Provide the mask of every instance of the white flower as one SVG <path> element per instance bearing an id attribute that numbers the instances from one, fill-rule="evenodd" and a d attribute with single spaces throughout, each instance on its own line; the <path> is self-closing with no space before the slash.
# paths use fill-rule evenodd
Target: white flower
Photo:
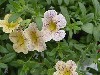
<path id="1" fill-rule="evenodd" d="M 55 67 L 57 71 L 53 73 L 55 74 L 52 75 L 78 75 L 78 73 L 76 71 L 77 66 L 76 65 L 74 61 L 70 60 L 66 62 L 66 63 L 62 61 L 58 61 L 55 66 Z"/>
<path id="2" fill-rule="evenodd" d="M 44 13 L 44 18 L 42 19 L 43 23 L 42 31 L 44 35 L 45 36 L 43 36 L 46 42 L 51 40 L 52 39 L 56 41 L 58 41 L 62 40 L 65 36 L 65 34 L 66 34 L 64 30 L 60 30 L 60 29 L 65 27 L 67 22 L 66 21 L 65 17 L 61 14 L 57 15 L 57 12 L 54 10 L 49 10 Z"/>
<path id="3" fill-rule="evenodd" d="M 28 47 L 30 41 L 24 37 L 26 36 L 23 35 L 23 31 L 22 30 L 18 30 L 18 32 L 16 29 L 15 31 L 10 33 L 9 38 L 14 44 L 13 43 L 13 48 L 17 53 L 24 52 L 22 53 L 26 54 L 29 52 L 27 51 L 31 49 Z"/>
<path id="4" fill-rule="evenodd" d="M 46 45 L 43 39 L 43 37 L 41 31 L 39 31 L 36 24 L 35 23 L 31 23 L 28 28 L 24 30 L 24 34 L 26 38 L 30 40 L 30 44 L 31 50 L 29 51 L 38 50 L 36 51 L 41 52 L 45 50 L 46 50 Z"/>
<path id="5" fill-rule="evenodd" d="M 7 14 L 6 16 L 5 14 L 4 20 L 0 20 L 0 27 L 3 27 L 3 31 L 6 33 L 10 33 L 19 27 L 19 23 L 23 20 L 20 18 L 19 18 L 15 21 L 17 22 L 12 23 L 14 22 L 9 23 L 8 20 L 11 15 L 12 14 Z"/>

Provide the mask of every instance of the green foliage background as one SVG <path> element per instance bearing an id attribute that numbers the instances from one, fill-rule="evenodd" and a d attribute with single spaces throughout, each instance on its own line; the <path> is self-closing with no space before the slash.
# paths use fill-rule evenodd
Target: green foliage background
<path id="1" fill-rule="evenodd" d="M 30 20 L 36 22 L 38 26 L 38 27 L 41 31 L 42 23 L 41 19 L 43 16 L 45 11 L 50 10 L 48 9 L 53 9 L 60 13 L 62 13 L 65 17 L 67 21 L 67 24 L 65 28 L 64 29 L 66 32 L 66 36 L 62 41 L 58 42 L 56 42 L 52 40 L 51 41 L 46 43 L 47 45 L 47 50 L 46 50 L 41 53 L 37 52 L 38 51 L 30 52 L 25 55 L 22 53 L 15 53 L 15 52 L 12 47 L 12 44 L 9 39 L 9 34 L 5 34 L 2 30 L 2 28 L 0 28 L 0 75 L 53 75 L 53 72 L 55 72 L 55 65 L 58 60 L 62 60 L 66 62 L 68 60 L 72 60 L 76 62 L 78 66 L 77 71 L 79 74 L 80 75 L 86 75 L 87 70 L 88 71 L 92 73 L 94 75 L 100 75 L 100 63 L 98 60 L 99 57 L 100 59 L 100 54 L 98 51 L 100 48 L 100 0 L 0 0 L 0 19 L 3 19 L 5 15 L 11 13 L 12 15 L 9 20 L 9 22 L 14 21 L 20 16 L 23 18 L 22 26 L 27 26 L 30 22 Z M 82 69 L 84 68 L 84 62 L 86 62 L 85 65 L 87 65 L 93 63 L 97 63 L 98 71 L 94 70 L 95 69 L 90 68 L 86 70 Z"/>

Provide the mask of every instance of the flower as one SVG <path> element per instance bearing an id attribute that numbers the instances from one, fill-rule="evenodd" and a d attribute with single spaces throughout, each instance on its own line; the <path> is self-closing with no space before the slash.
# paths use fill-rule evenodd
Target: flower
<path id="1" fill-rule="evenodd" d="M 78 73 L 76 71 L 77 66 L 76 65 L 74 61 L 70 60 L 66 62 L 66 63 L 62 61 L 58 61 L 55 66 L 55 67 L 57 71 L 53 73 L 55 74 L 52 75 L 78 75 Z"/>
<path id="2" fill-rule="evenodd" d="M 4 20 L 0 20 L 0 27 L 3 27 L 3 31 L 6 33 L 10 33 L 15 30 L 15 29 L 19 27 L 19 23 L 23 20 L 20 18 L 19 18 L 15 21 L 17 22 L 12 23 L 14 22 L 9 23 L 8 20 L 11 15 L 12 14 L 7 14 L 6 16 L 5 14 Z"/>
<path id="3" fill-rule="evenodd" d="M 46 45 L 43 39 L 43 35 L 42 35 L 41 31 L 39 31 L 36 24 L 34 23 L 30 23 L 29 27 L 28 28 L 24 30 L 24 34 L 26 38 L 31 40 L 30 43 L 30 44 L 32 48 L 31 50 L 38 50 L 36 51 L 41 52 L 45 50 L 46 49 Z"/>
<path id="4" fill-rule="evenodd" d="M 67 22 L 66 21 L 65 17 L 61 14 L 57 15 L 57 12 L 54 10 L 49 10 L 44 13 L 44 18 L 42 20 L 43 23 L 42 32 L 44 36 L 43 36 L 46 42 L 51 40 L 52 39 L 56 41 L 58 41 L 62 40 L 65 36 L 65 34 L 66 34 L 64 30 L 60 30 L 60 29 L 65 27 Z"/>
<path id="5" fill-rule="evenodd" d="M 27 46 L 30 46 L 29 43 L 30 42 L 24 35 L 22 30 L 17 30 L 19 31 L 15 30 L 15 31 L 10 33 L 9 38 L 14 44 L 13 45 L 13 49 L 18 53 L 23 52 L 25 54 L 29 53 L 27 52 L 32 48 Z"/>

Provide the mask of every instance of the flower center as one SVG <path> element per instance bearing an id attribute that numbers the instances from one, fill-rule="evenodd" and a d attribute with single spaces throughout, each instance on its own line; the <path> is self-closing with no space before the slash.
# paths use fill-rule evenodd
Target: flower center
<path id="1" fill-rule="evenodd" d="M 55 31 L 56 29 L 56 23 L 55 23 L 52 21 L 51 20 L 49 27 L 50 32 L 51 31 Z"/>
<path id="2" fill-rule="evenodd" d="M 19 33 L 18 38 L 18 42 L 25 44 L 24 43 L 24 38 L 21 33 Z"/>
<path id="3" fill-rule="evenodd" d="M 31 38 L 35 44 L 36 44 L 38 40 L 38 36 L 37 36 L 36 32 L 31 32 Z"/>
<path id="4" fill-rule="evenodd" d="M 19 24 L 17 22 L 13 23 L 14 22 L 9 23 L 7 21 L 5 25 L 9 28 L 13 28 L 17 26 Z"/>
<path id="5" fill-rule="evenodd" d="M 71 75 L 71 74 L 70 70 L 65 69 L 67 70 L 64 71 L 64 75 Z"/>

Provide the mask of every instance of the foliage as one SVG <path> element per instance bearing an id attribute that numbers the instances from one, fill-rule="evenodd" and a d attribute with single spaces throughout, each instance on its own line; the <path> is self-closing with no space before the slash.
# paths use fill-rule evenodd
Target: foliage
<path id="1" fill-rule="evenodd" d="M 53 40 L 46 43 L 47 45 L 47 50 L 46 50 L 42 52 L 41 53 L 36 51 L 32 52 L 30 52 L 27 54 L 26 55 L 22 53 L 15 53 L 15 52 L 12 47 L 12 44 L 9 39 L 9 34 L 4 33 L 2 30 L 2 28 L 0 28 L 0 75 L 52 75 L 55 71 L 55 65 L 58 60 L 62 60 L 66 62 L 68 60 L 72 60 L 76 62 L 78 66 L 77 70 L 79 74 L 80 75 L 86 75 L 87 70 L 88 71 L 92 73 L 94 75 L 99 75 L 100 73 L 100 63 L 98 60 L 99 57 L 100 59 L 100 52 L 97 50 L 100 50 L 100 4 L 99 0 L 0 0 L 0 19 L 4 19 L 2 18 L 8 13 L 14 14 L 9 18 L 9 22 L 16 21 L 17 18 L 21 16 L 22 17 L 24 21 L 20 24 L 23 26 L 23 25 L 27 27 L 29 23 L 33 21 L 37 23 L 39 29 L 40 31 L 42 27 L 42 23 L 41 19 L 43 16 L 45 11 L 49 10 L 50 9 L 54 9 L 58 12 L 63 14 L 65 17 L 67 21 L 67 24 L 65 28 L 64 29 L 66 32 L 66 36 L 62 41 L 58 42 L 53 41 Z M 84 66 L 90 64 L 93 63 L 97 63 L 98 71 L 92 68 L 84 70 Z M 84 65 L 84 62 L 89 62 L 87 61 L 90 60 L 89 63 L 89 64 L 87 63 Z"/>

